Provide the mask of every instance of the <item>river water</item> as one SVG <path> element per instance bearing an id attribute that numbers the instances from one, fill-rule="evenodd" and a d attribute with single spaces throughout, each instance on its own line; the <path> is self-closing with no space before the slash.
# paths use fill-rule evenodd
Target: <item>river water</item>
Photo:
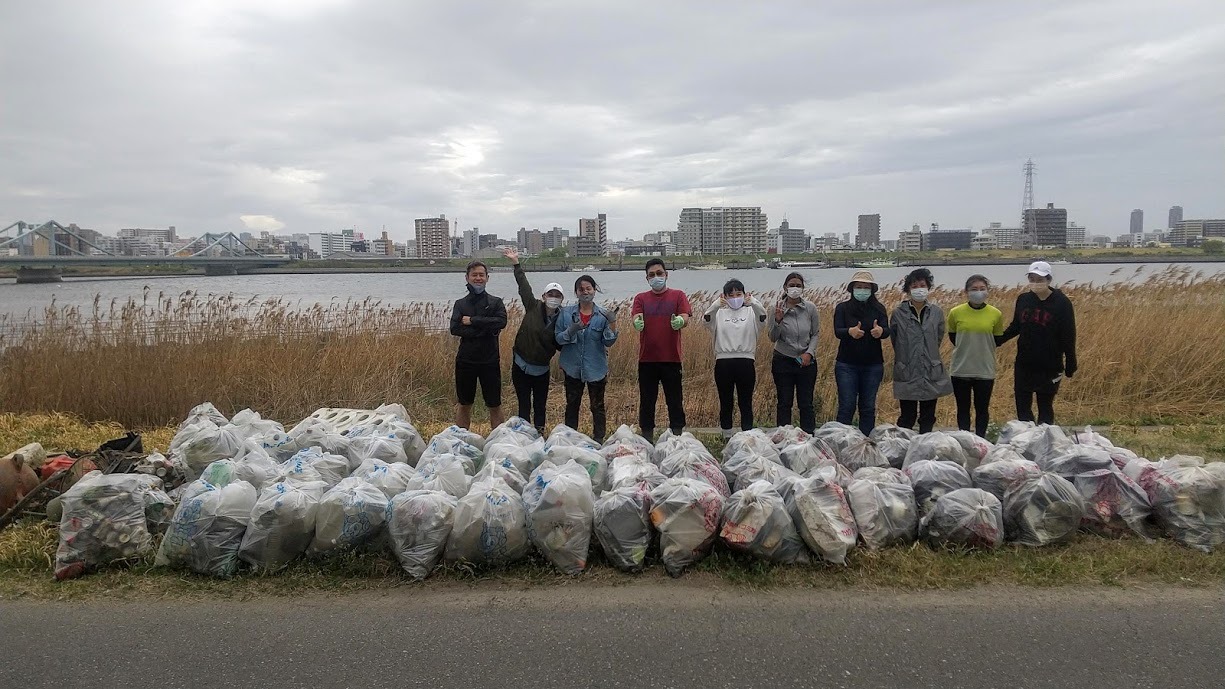
<path id="1" fill-rule="evenodd" d="M 231 294 L 243 298 L 276 298 L 304 307 L 336 301 L 361 300 L 371 297 L 391 306 L 419 302 L 446 303 L 464 295 L 464 275 L 457 273 L 264 274 L 215 277 L 200 276 L 146 277 L 70 278 L 61 283 L 18 285 L 11 279 L 0 280 L 0 316 L 12 321 L 40 320 L 44 309 L 54 301 L 56 307 L 79 306 L 87 310 L 97 296 L 104 306 L 114 300 L 141 299 L 147 289 L 152 294 L 178 295 L 189 290 L 205 295 Z M 1225 274 L 1225 262 L 1186 264 L 1155 263 L 1143 264 L 1061 264 L 1053 266 L 1056 284 L 1107 284 L 1141 280 L 1166 270 L 1183 270 L 1208 276 Z M 672 271 L 668 285 L 689 292 L 718 290 L 732 276 L 741 279 L 751 293 L 779 289 L 788 270 L 687 270 Z M 1016 285 L 1025 281 L 1025 265 L 994 265 L 990 266 L 938 266 L 933 271 L 937 284 L 961 290 L 968 276 L 982 273 L 996 285 Z M 592 272 L 608 300 L 625 299 L 647 288 L 643 271 Z M 809 287 L 844 286 L 856 269 L 832 268 L 828 269 L 799 269 Z M 542 293 L 545 285 L 553 280 L 562 284 L 569 296 L 579 272 L 557 273 L 528 273 L 535 292 Z M 518 293 L 510 270 L 494 270 L 489 287 L 490 293 L 512 299 Z M 911 268 L 879 268 L 872 271 L 881 286 L 898 283 Z"/>

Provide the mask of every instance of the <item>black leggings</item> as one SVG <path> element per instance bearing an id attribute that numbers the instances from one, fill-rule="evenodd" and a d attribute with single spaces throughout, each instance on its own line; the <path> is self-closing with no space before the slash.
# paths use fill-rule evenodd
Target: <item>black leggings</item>
<path id="1" fill-rule="evenodd" d="M 920 433 L 928 433 L 933 430 L 936 419 L 936 413 L 937 399 L 917 401 L 913 400 L 899 400 L 901 412 L 897 426 L 913 430 L 917 419 Z"/>
<path id="2" fill-rule="evenodd" d="M 1044 393 L 1028 391 L 1015 390 L 1017 413 L 1018 420 L 1031 422 L 1035 421 L 1032 404 L 1036 395 L 1038 413 L 1036 421 L 1039 424 L 1047 424 L 1054 425 L 1055 419 L 1053 403 L 1057 393 Z"/>
<path id="3" fill-rule="evenodd" d="M 606 432 L 605 390 L 607 378 L 596 381 L 585 381 L 565 375 L 566 406 L 565 413 L 565 425 L 577 430 L 579 422 L 579 413 L 581 406 L 584 386 L 586 387 L 589 397 L 593 423 L 593 433 L 591 437 L 598 442 L 603 442 Z"/>
<path id="4" fill-rule="evenodd" d="M 749 430 L 754 427 L 753 410 L 753 395 L 756 379 L 755 359 L 747 358 L 716 359 L 714 377 L 720 404 L 720 423 L 721 429 L 727 430 L 732 428 L 733 418 L 733 408 L 738 400 L 741 419 L 740 430 Z"/>
<path id="5" fill-rule="evenodd" d="M 545 430 L 546 420 L 546 408 L 550 382 L 550 373 L 545 373 L 537 376 L 531 375 L 522 370 L 517 364 L 512 363 L 512 384 L 516 394 L 518 403 L 518 415 L 525 420 L 534 425 L 536 429 L 543 434 Z"/>
<path id="6" fill-rule="evenodd" d="M 977 379 L 953 377 L 952 383 L 957 409 L 957 420 L 959 429 L 965 431 L 971 431 L 971 406 L 973 403 L 974 417 L 974 432 L 985 439 L 989 421 L 989 408 L 995 380 L 989 379 Z"/>

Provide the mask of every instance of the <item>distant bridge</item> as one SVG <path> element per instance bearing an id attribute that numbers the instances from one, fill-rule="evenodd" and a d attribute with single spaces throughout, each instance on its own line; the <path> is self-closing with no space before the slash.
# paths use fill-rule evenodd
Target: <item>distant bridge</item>
<path id="1" fill-rule="evenodd" d="M 37 283 L 58 282 L 62 280 L 62 269 L 67 266 L 125 266 L 180 265 L 204 268 L 206 275 L 235 275 L 242 269 L 272 267 L 291 262 L 291 258 L 265 256 L 252 249 L 233 233 L 206 234 L 179 250 L 175 256 L 135 256 L 117 255 L 98 246 L 72 229 L 52 220 L 37 226 L 18 221 L 0 231 L 0 266 L 17 267 L 17 283 Z M 42 244 L 47 255 L 33 255 L 35 244 Z M 8 236 L 9 231 L 16 229 L 16 235 Z"/>

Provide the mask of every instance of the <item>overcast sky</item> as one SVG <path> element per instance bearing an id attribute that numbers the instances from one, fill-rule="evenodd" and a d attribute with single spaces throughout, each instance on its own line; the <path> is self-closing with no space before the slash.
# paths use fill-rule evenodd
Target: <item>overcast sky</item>
<path id="1" fill-rule="evenodd" d="M 1164 228 L 1169 206 L 1184 205 L 1186 218 L 1225 217 L 1225 2 L 798 2 L 406 2 L 347 2 L 343 0 L 80 2 L 0 2 L 0 223 L 54 219 L 101 230 L 176 225 L 181 235 L 226 230 L 309 232 L 355 227 L 370 236 L 384 226 L 398 239 L 412 236 L 412 219 L 444 213 L 462 226 L 511 237 L 520 226 L 577 228 L 577 218 L 606 211 L 614 239 L 674 227 L 683 206 L 761 205 L 773 228 L 783 218 L 814 233 L 854 231 L 857 214 L 880 212 L 885 238 L 913 224 L 979 228 L 994 220 L 1016 225 L 1021 211 L 1024 159 L 1035 159 L 1038 205 L 1053 201 L 1093 234 L 1125 234 L 1131 209 L 1144 208 L 1146 228 Z"/>

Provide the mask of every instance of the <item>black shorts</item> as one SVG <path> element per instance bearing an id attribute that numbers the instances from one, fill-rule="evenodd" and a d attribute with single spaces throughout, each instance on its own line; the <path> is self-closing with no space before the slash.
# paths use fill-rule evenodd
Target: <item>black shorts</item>
<path id="1" fill-rule="evenodd" d="M 455 378 L 457 402 L 462 406 L 469 406 L 474 403 L 476 395 L 476 388 L 479 380 L 483 399 L 487 407 L 491 408 L 501 406 L 501 372 L 500 363 L 496 362 L 477 364 L 462 362 L 457 359 L 455 363 Z"/>
<path id="2" fill-rule="evenodd" d="M 1019 392 L 1054 395 L 1058 393 L 1063 375 L 1058 371 L 1044 371 L 1019 367 L 1014 367 L 1014 391 Z"/>

